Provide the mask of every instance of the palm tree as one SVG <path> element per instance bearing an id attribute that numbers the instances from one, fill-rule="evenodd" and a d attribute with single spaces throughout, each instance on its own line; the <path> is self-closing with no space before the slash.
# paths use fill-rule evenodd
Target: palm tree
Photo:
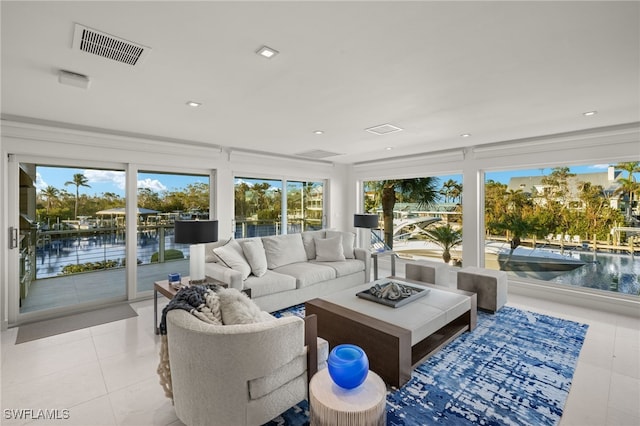
<path id="1" fill-rule="evenodd" d="M 73 175 L 73 181 L 68 181 L 64 183 L 65 186 L 70 185 L 75 185 L 76 187 L 75 203 L 74 214 L 74 219 L 77 219 L 78 213 L 79 191 L 79 187 L 82 186 L 90 188 L 90 185 L 88 185 L 88 180 L 82 173 L 78 173 Z"/>
<path id="2" fill-rule="evenodd" d="M 443 249 L 442 258 L 445 263 L 449 263 L 451 259 L 450 250 L 457 245 L 461 244 L 463 240 L 461 232 L 452 228 L 449 224 L 424 230 L 424 234 L 428 239 L 437 244 Z"/>
<path id="3" fill-rule="evenodd" d="M 439 192 L 444 196 L 444 202 L 446 203 L 454 199 L 454 188 L 458 185 L 457 182 L 452 179 L 447 180 L 442 186 L 442 188 Z"/>
<path id="4" fill-rule="evenodd" d="M 385 243 L 391 250 L 393 247 L 393 211 L 398 196 L 402 196 L 406 200 L 417 203 L 420 208 L 431 206 L 437 200 L 439 193 L 436 188 L 438 184 L 438 178 L 432 177 L 424 177 L 420 178 L 415 178 L 399 180 L 387 180 L 367 183 L 375 190 L 376 205 L 382 205 L 384 229 L 384 237 Z"/>
<path id="5" fill-rule="evenodd" d="M 628 172 L 627 178 L 619 178 L 618 182 L 622 185 L 615 190 L 614 194 L 628 194 L 628 202 L 625 210 L 625 214 L 627 221 L 631 221 L 634 201 L 634 194 L 640 193 L 640 185 L 636 181 L 634 174 L 640 172 L 640 162 L 623 162 L 615 165 L 615 168 L 624 170 Z"/>
<path id="6" fill-rule="evenodd" d="M 49 216 L 50 210 L 53 205 L 57 199 L 60 192 L 58 189 L 50 185 L 41 190 L 41 196 L 46 199 L 46 207 L 47 217 Z"/>

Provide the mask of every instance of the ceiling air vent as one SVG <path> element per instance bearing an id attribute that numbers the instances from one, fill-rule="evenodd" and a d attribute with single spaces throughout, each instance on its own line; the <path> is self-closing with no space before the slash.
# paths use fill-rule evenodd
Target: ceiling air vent
<path id="1" fill-rule="evenodd" d="M 366 131 L 379 135 L 384 135 L 400 131 L 404 130 L 403 129 L 392 125 L 390 124 L 382 124 L 384 125 L 380 125 L 365 129 Z"/>
<path id="2" fill-rule="evenodd" d="M 74 33 L 73 44 L 73 48 L 86 52 L 131 65 L 139 65 L 151 49 L 151 48 L 93 29 L 87 27 L 76 23 Z"/>
<path id="3" fill-rule="evenodd" d="M 311 150 L 309 151 L 301 152 L 294 155 L 315 159 L 321 159 L 334 156 L 341 155 L 340 153 L 331 152 L 323 150 Z"/>

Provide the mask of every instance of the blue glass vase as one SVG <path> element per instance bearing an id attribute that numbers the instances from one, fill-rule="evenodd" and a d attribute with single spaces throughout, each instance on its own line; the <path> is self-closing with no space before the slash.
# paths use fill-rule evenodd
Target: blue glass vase
<path id="1" fill-rule="evenodd" d="M 339 386 L 346 389 L 352 389 L 357 387 L 365 381 L 369 370 L 369 362 L 366 354 L 360 347 L 350 344 L 342 344 L 333 348 L 328 357 L 328 368 L 329 374 L 333 381 Z"/>

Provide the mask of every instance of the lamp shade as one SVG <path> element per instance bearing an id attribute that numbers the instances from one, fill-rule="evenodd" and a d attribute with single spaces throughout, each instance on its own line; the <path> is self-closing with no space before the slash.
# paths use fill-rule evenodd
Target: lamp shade
<path id="1" fill-rule="evenodd" d="M 361 228 L 377 228 L 379 224 L 379 219 L 377 214 L 354 214 L 354 227 Z"/>
<path id="2" fill-rule="evenodd" d="M 189 220 L 187 221 L 175 221 L 175 242 L 183 244 L 196 244 L 212 242 L 216 242 L 218 239 L 218 220 Z"/>

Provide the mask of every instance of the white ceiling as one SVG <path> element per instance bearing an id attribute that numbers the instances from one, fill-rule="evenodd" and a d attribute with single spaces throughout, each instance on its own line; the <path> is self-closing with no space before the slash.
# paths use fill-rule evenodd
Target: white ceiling
<path id="1" fill-rule="evenodd" d="M 325 159 L 343 164 L 640 121 L 640 2 L 634 2 L 252 2 L 61 2 L 1 1 L 2 113 L 4 118 L 25 117 L 232 148 L 290 155 L 317 148 L 341 154 Z M 75 22 L 152 48 L 143 63 L 133 66 L 71 49 Z M 57 83 L 57 73 L 60 68 L 90 76 L 91 86 L 86 90 Z M 381 137 L 363 129 L 388 122 L 405 130 Z M 269 61 L 254 53 L 263 44 L 281 52 Z M 188 100 L 203 102 L 199 109 L 185 106 Z M 581 113 L 596 109 L 599 114 L 587 118 Z"/>

